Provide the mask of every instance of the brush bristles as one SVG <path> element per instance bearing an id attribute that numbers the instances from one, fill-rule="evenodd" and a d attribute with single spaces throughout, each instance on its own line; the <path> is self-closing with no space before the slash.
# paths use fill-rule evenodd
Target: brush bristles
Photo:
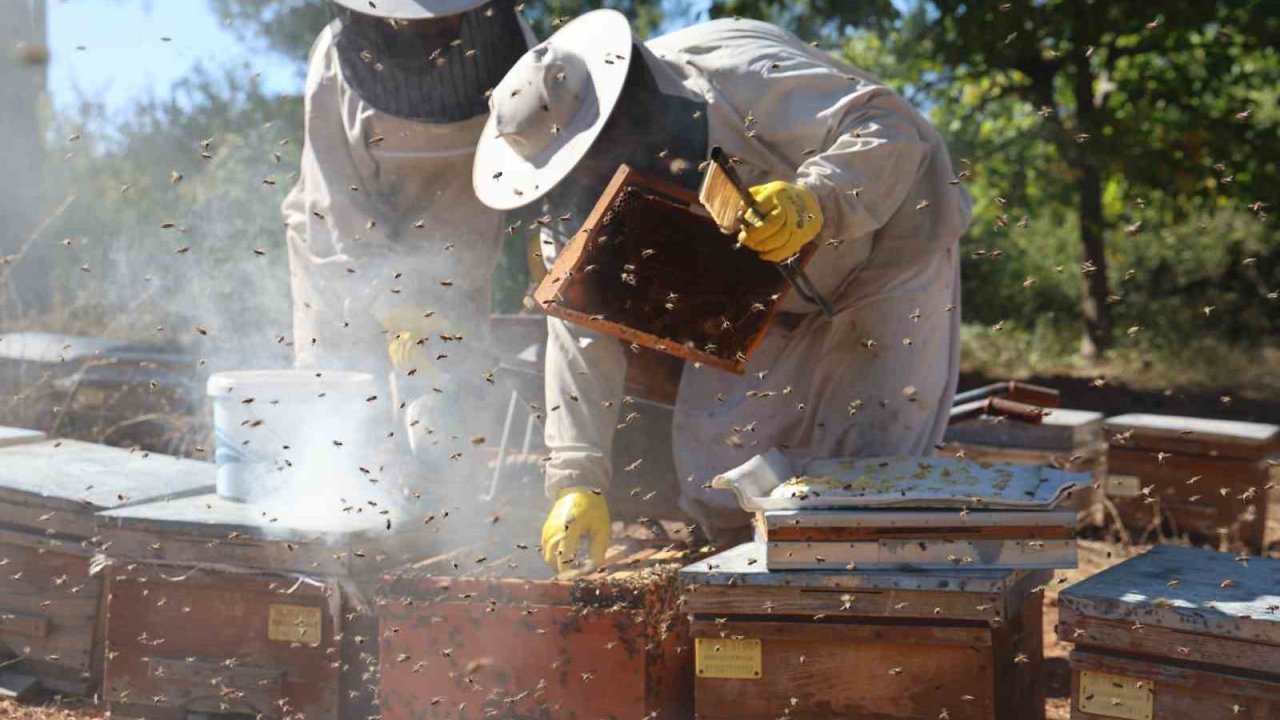
<path id="1" fill-rule="evenodd" d="M 708 166 L 699 191 L 699 200 L 724 233 L 736 233 L 740 228 L 744 204 L 737 189 L 720 167 L 713 163 Z"/>

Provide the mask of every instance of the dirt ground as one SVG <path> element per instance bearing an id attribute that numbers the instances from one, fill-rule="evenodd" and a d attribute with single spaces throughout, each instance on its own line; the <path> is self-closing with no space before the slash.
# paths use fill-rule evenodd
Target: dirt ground
<path id="1" fill-rule="evenodd" d="M 1069 571 L 1060 571 L 1045 592 L 1044 636 L 1045 662 L 1046 720 L 1066 720 L 1070 715 L 1068 657 L 1070 645 L 1059 641 L 1054 631 L 1057 620 L 1057 591 L 1141 552 L 1144 548 L 1134 548 L 1106 542 L 1083 540 L 1080 543 L 1079 568 Z M 0 720 L 98 720 L 109 717 L 103 708 L 88 700 L 75 699 L 43 698 L 26 703 L 19 703 L 9 700 L 0 700 Z"/>

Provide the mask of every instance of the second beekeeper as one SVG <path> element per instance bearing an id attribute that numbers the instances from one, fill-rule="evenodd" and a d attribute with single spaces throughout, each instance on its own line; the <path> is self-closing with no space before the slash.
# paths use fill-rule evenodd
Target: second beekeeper
<path id="1" fill-rule="evenodd" d="M 741 376 L 686 363 L 673 417 L 672 448 L 683 491 L 680 506 L 712 536 L 744 527 L 749 520 L 728 492 L 707 489 L 710 478 L 773 446 L 797 458 L 919 454 L 928 453 L 944 432 L 957 378 L 959 331 L 959 239 L 969 223 L 971 199 L 957 183 L 945 143 L 928 121 L 905 100 L 864 71 L 848 66 L 772 24 L 746 20 L 716 20 L 640 43 L 620 12 L 601 10 L 582 15 L 526 54 L 495 89 L 472 175 L 477 196 L 489 207 L 508 210 L 539 201 L 550 218 L 572 216 L 579 225 L 621 163 L 697 189 L 699 164 L 714 145 L 731 154 L 766 217 L 745 229 L 738 240 L 768 261 L 784 260 L 812 242 L 818 247 L 805 270 L 836 311 L 830 318 L 792 292 Z M 544 558 L 563 568 L 584 539 L 597 563 L 607 547 L 611 518 L 601 490 L 610 484 L 610 455 L 629 354 L 621 343 L 551 317 L 546 358 L 547 443 L 546 488 L 555 503 L 542 533 Z M 548 264 L 576 228 L 547 223 L 542 247 Z"/>

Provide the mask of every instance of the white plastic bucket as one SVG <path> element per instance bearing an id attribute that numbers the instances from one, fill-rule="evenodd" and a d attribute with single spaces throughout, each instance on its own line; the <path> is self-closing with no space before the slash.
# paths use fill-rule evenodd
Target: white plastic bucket
<path id="1" fill-rule="evenodd" d="M 298 488 L 299 473 L 317 473 L 318 477 L 300 479 L 327 484 L 359 475 L 360 461 L 354 451 L 362 446 L 377 412 L 377 403 L 369 401 L 376 391 L 374 379 L 370 374 L 336 371 L 281 370 L 217 372 L 208 379 L 207 393 L 213 400 L 217 495 L 246 503 L 266 499 L 288 488 Z"/>

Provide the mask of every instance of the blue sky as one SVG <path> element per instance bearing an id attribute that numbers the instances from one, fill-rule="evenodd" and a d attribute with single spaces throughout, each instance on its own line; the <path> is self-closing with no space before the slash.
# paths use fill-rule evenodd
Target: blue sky
<path id="1" fill-rule="evenodd" d="M 48 42 L 50 49 L 49 92 L 56 110 L 72 110 L 83 96 L 102 102 L 111 115 L 126 110 L 147 96 L 167 97 L 173 84 L 199 64 L 212 68 L 242 67 L 246 73 L 258 73 L 267 92 L 300 92 L 304 79 L 300 63 L 240 42 L 232 28 L 226 27 L 210 9 L 208 0 L 48 0 Z M 695 0 L 695 7 L 705 8 L 710 0 Z"/>
<path id="2" fill-rule="evenodd" d="M 114 114 L 151 95 L 165 97 L 174 83 L 201 63 L 210 67 L 243 67 L 245 72 L 259 72 L 264 86 L 270 92 L 298 92 L 303 81 L 295 64 L 277 54 L 262 52 L 239 41 L 230 28 L 223 26 L 210 9 L 207 0 L 48 0 L 48 41 L 51 52 L 49 71 L 49 93 L 56 109 L 73 108 L 82 96 L 98 99 Z"/>

